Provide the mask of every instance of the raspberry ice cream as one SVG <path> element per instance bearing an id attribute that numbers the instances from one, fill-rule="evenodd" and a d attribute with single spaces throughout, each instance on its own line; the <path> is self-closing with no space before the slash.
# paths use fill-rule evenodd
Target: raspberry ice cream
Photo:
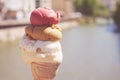
<path id="1" fill-rule="evenodd" d="M 48 25 L 57 24 L 59 22 L 60 18 L 60 14 L 58 12 L 54 12 L 52 9 L 46 8 L 37 8 L 39 9 L 35 9 L 31 14 L 30 20 L 31 24 L 36 26 L 37 25 L 41 26 L 44 25 Z"/>

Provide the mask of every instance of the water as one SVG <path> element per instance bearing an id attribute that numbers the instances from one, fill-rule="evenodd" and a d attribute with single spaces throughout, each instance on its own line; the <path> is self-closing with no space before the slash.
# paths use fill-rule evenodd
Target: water
<path id="1" fill-rule="evenodd" d="M 56 80 L 120 80 L 120 72 L 119 51 L 117 35 L 107 30 L 107 27 L 100 26 L 98 27 L 91 27 L 87 26 L 89 27 L 78 27 L 71 29 L 73 28 L 64 31 L 63 34 L 63 38 L 61 42 L 63 51 L 64 58 L 63 62 L 60 67 L 56 77 Z M 0 46 L 0 70 L 0 80 L 33 80 L 30 68 L 30 65 L 29 65 L 25 63 L 24 62 L 21 56 L 21 52 L 18 46 L 18 41 L 12 43 L 11 42 L 5 43 L 1 43 Z"/>

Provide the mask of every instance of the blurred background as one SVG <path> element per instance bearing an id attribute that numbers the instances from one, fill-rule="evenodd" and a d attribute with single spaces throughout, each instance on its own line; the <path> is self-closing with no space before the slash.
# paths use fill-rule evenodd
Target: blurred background
<path id="1" fill-rule="evenodd" d="M 21 51 L 19 48 L 19 42 L 21 38 L 24 34 L 24 30 L 25 26 L 30 24 L 29 18 L 32 10 L 39 7 L 49 7 L 56 11 L 59 11 L 61 14 L 61 20 L 59 24 L 62 27 L 63 31 L 63 37 L 61 41 L 64 59 L 63 62 L 60 67 L 55 79 L 58 80 L 120 80 L 120 26 L 120 1 L 118 0 L 0 0 L 0 80 L 33 80 L 33 78 L 31 72 L 30 65 L 25 63 L 23 60 Z"/>

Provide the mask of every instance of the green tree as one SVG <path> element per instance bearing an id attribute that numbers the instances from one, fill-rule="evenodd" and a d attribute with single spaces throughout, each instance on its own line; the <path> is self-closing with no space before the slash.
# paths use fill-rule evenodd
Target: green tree
<path id="1" fill-rule="evenodd" d="M 90 16 L 90 15 L 94 15 L 95 9 L 97 4 L 97 0 L 76 0 L 75 3 L 76 11 L 79 11 L 85 15 Z"/>
<path id="2" fill-rule="evenodd" d="M 97 1 L 99 0 L 75 0 L 75 5 L 76 11 L 78 11 L 87 16 L 100 16 L 103 15 L 101 16 L 108 15 L 108 9 L 103 5 L 99 2 Z"/>
<path id="3" fill-rule="evenodd" d="M 118 3 L 117 1 L 116 10 L 113 15 L 113 19 L 115 23 L 116 24 L 119 31 L 120 31 L 120 0 Z"/>

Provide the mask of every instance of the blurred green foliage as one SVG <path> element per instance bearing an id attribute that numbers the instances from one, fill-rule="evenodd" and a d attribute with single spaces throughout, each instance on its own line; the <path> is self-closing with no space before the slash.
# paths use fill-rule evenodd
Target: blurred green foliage
<path id="1" fill-rule="evenodd" d="M 117 1 L 116 10 L 113 15 L 113 19 L 118 28 L 120 29 L 120 0 L 118 3 Z"/>
<path id="2" fill-rule="evenodd" d="M 81 12 L 83 15 L 88 16 L 98 16 L 105 17 L 110 15 L 109 12 L 108 8 L 107 8 L 97 0 L 75 0 L 75 3 L 74 3 L 76 11 Z"/>

